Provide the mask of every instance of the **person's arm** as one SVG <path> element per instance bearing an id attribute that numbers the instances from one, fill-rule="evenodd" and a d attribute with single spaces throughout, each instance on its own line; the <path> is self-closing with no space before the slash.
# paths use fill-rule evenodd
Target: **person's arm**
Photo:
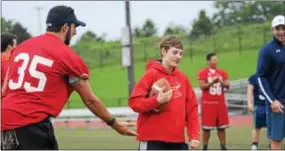
<path id="1" fill-rule="evenodd" d="M 123 123 L 116 120 L 108 111 L 104 105 L 98 97 L 94 94 L 90 85 L 88 81 L 89 77 L 89 70 L 87 66 L 81 58 L 73 51 L 69 51 L 67 50 L 64 57 L 61 61 L 61 73 L 68 78 L 68 82 L 80 96 L 82 100 L 89 110 L 105 122 L 119 133 L 123 135 L 135 136 L 137 134 L 130 129 L 126 126 L 132 125 L 128 123 Z"/>
<path id="2" fill-rule="evenodd" d="M 85 105 L 87 106 L 89 110 L 101 119 L 106 122 L 110 122 L 113 118 L 109 113 L 100 100 L 93 92 L 88 80 L 89 78 L 89 70 L 87 66 L 81 58 L 71 50 L 69 51 L 67 50 L 68 52 L 65 57 L 62 64 L 63 64 L 63 71 L 64 75 L 68 77 L 68 82 L 80 96 Z"/>
<path id="3" fill-rule="evenodd" d="M 153 78 L 154 75 L 153 74 L 151 71 L 147 71 L 141 78 L 136 85 L 132 92 L 128 102 L 131 109 L 132 108 L 135 112 L 139 113 L 151 111 L 153 109 L 154 109 L 160 105 L 160 104 L 158 101 L 156 96 L 148 97 L 147 96 L 153 83 L 154 83 Z"/>
<path id="4" fill-rule="evenodd" d="M 224 88 L 229 89 L 230 87 L 230 83 L 228 79 L 228 74 L 226 72 L 222 71 L 221 70 L 222 74 L 223 75 L 219 76 L 219 81 L 223 89 Z"/>
<path id="5" fill-rule="evenodd" d="M 209 83 L 206 82 L 206 80 L 199 80 L 199 86 L 201 90 L 207 90 L 217 81 L 213 81 Z"/>
<path id="6" fill-rule="evenodd" d="M 228 89 L 230 88 L 230 84 L 228 79 L 224 80 L 221 80 L 220 82 L 222 87 Z"/>
<path id="7" fill-rule="evenodd" d="M 101 119 L 106 122 L 110 122 L 113 118 L 112 116 L 105 107 L 103 103 L 101 101 L 93 92 L 88 80 L 84 80 L 82 79 L 77 82 L 73 82 L 72 85 L 75 90 L 80 96 L 85 105 L 87 106 L 89 110 Z"/>
<path id="8" fill-rule="evenodd" d="M 247 101 L 248 105 L 252 105 L 253 103 L 253 92 L 254 86 L 252 84 L 248 84 L 247 89 Z"/>
<path id="9" fill-rule="evenodd" d="M 118 132 L 123 135 L 128 135 L 133 136 L 137 135 L 136 133 L 126 127 L 127 126 L 134 125 L 131 123 L 124 123 L 124 124 L 117 121 L 109 112 L 101 101 L 93 92 L 88 80 L 78 78 L 74 80 L 73 81 L 71 84 L 75 90 L 80 96 L 85 105 L 89 108 L 88 109 L 98 117 L 101 119 Z"/>
<path id="10" fill-rule="evenodd" d="M 277 100 L 275 96 L 273 95 L 268 78 L 269 74 L 270 74 L 270 70 L 271 66 L 270 67 L 271 61 L 271 55 L 269 51 L 270 50 L 262 49 L 261 50 L 259 53 L 257 69 L 258 79 L 258 83 L 261 90 L 264 95 L 269 102 L 271 103 L 275 100 Z"/>
<path id="11" fill-rule="evenodd" d="M 247 103 L 249 111 L 252 112 L 253 110 L 253 92 L 254 86 L 252 84 L 248 84 L 247 89 Z"/>
<path id="12" fill-rule="evenodd" d="M 186 95 L 186 119 L 187 133 L 189 137 L 189 140 L 200 140 L 200 125 L 199 121 L 198 104 L 197 99 L 194 91 L 189 81 L 190 80 L 187 80 Z"/>
<path id="13" fill-rule="evenodd" d="M 199 85 L 200 89 L 204 91 L 204 90 L 208 90 L 212 85 L 218 81 L 218 78 L 213 79 L 213 80 L 208 83 L 207 80 L 207 75 L 206 77 L 205 72 L 201 71 L 200 71 L 198 75 Z"/>
<path id="14" fill-rule="evenodd" d="M 266 100 L 268 100 L 270 104 L 272 111 L 276 113 L 284 113 L 283 109 L 284 107 L 272 92 L 271 86 L 268 78 L 270 74 L 272 61 L 272 57 L 269 50 L 263 49 L 262 49 L 259 54 L 257 71 L 258 77 L 258 81 L 259 87 L 266 98 Z"/>

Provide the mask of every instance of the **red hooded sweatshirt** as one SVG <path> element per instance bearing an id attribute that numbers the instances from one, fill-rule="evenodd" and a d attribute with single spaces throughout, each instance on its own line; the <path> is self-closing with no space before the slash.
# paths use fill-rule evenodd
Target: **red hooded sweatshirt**
<path id="1" fill-rule="evenodd" d="M 129 99 L 129 105 L 133 110 L 139 114 L 137 121 L 137 134 L 138 132 L 137 141 L 157 141 L 176 142 L 180 143 L 185 141 L 185 127 L 187 127 L 187 132 L 190 140 L 194 139 L 199 140 L 200 136 L 200 127 L 198 117 L 198 105 L 195 93 L 188 79 L 188 77 L 176 68 L 174 70 L 172 73 L 168 72 L 162 65 L 159 61 L 148 61 L 147 66 L 147 70 L 141 78 L 134 89 Z M 157 100 L 155 96 L 147 98 L 148 92 L 150 91 L 152 84 L 161 78 L 166 78 L 169 82 L 173 91 L 172 97 L 164 111 L 159 113 L 149 112 L 160 105 Z"/>

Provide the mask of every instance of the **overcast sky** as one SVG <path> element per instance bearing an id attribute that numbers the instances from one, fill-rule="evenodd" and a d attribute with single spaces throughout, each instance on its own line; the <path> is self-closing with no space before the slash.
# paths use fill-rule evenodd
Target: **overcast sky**
<path id="1" fill-rule="evenodd" d="M 7 19 L 17 21 L 27 28 L 30 33 L 34 36 L 44 32 L 45 30 L 45 19 L 50 8 L 56 5 L 61 5 L 61 4 L 70 6 L 75 9 L 75 11 L 77 18 L 87 23 L 87 27 L 79 27 L 77 30 L 77 36 L 73 39 L 72 44 L 83 33 L 87 30 L 91 30 L 100 35 L 104 33 L 106 34 L 106 39 L 117 39 L 121 37 L 121 29 L 125 24 L 125 8 L 124 1 L 53 1 L 2 1 L 2 16 Z M 162 34 L 165 29 L 171 22 L 185 26 L 189 28 L 193 20 L 198 17 L 198 13 L 201 9 L 205 9 L 208 15 L 211 16 L 216 11 L 213 7 L 213 1 L 131 1 L 131 23 L 132 27 L 137 26 L 141 26 L 147 18 L 153 19 L 159 30 L 158 34 Z M 40 17 L 40 22 L 35 7 L 43 7 Z M 39 31 L 41 26 L 41 32 Z"/>

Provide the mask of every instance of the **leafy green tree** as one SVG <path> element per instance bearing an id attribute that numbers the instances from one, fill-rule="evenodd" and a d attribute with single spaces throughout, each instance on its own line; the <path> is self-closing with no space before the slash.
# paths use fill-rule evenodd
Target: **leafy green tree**
<path id="1" fill-rule="evenodd" d="M 164 36 L 169 35 L 185 35 L 187 34 L 187 30 L 184 26 L 172 23 L 170 23 L 170 25 L 166 28 L 164 32 Z"/>
<path id="2" fill-rule="evenodd" d="M 147 19 L 142 27 L 141 32 L 142 30 L 143 37 L 151 37 L 156 35 L 157 33 L 157 29 L 154 23 L 151 19 Z"/>
<path id="3" fill-rule="evenodd" d="M 201 10 L 199 13 L 199 16 L 197 20 L 194 20 L 192 27 L 192 29 L 190 33 L 190 37 L 195 39 L 202 35 L 211 35 L 212 31 L 214 27 L 210 18 L 206 15 L 206 11 L 205 10 Z"/>
<path id="4" fill-rule="evenodd" d="M 2 32 L 9 32 L 14 34 L 17 35 L 17 39 L 18 43 L 19 44 L 28 39 L 31 38 L 31 34 L 26 30 L 28 29 L 24 27 L 18 22 L 14 22 L 10 20 L 7 20 L 3 17 L 1 17 L 1 28 Z"/>

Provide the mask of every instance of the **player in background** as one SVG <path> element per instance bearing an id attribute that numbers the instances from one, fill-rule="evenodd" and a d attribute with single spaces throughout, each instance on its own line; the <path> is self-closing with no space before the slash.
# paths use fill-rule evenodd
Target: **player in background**
<path id="1" fill-rule="evenodd" d="M 258 82 L 257 80 L 258 76 L 257 74 L 254 74 L 250 76 L 248 80 L 247 94 L 247 98 L 248 108 L 249 112 L 253 112 L 254 114 L 254 127 L 252 131 L 252 141 L 251 150 L 257 150 L 258 148 L 258 144 L 260 136 L 260 132 L 261 128 L 266 128 L 266 101 L 265 97 L 262 93 L 259 87 Z"/>
<path id="2" fill-rule="evenodd" d="M 161 41 L 160 48 L 161 59 L 155 60 L 149 60 L 147 63 L 147 70 L 137 83 L 129 99 L 129 105 L 135 112 L 139 113 L 137 124 L 137 134 L 138 132 L 137 140 L 140 141 L 139 150 L 186 150 L 189 148 L 193 149 L 199 147 L 200 132 L 200 128 L 198 116 L 198 105 L 195 93 L 187 76 L 179 70 L 177 66 L 183 58 L 183 45 L 180 39 L 175 36 L 167 36 Z M 156 96 L 148 96 L 149 93 L 154 82 L 155 82 L 161 78 L 166 78 L 171 85 L 172 93 L 166 92 L 165 93 L 161 92 Z M 164 111 L 157 112 L 152 111 L 152 110 L 164 103 L 168 103 Z M 185 134 L 184 136 L 185 125 L 187 128 L 187 133 L 189 137 L 189 141 L 188 146 L 185 142 Z"/>
<path id="3" fill-rule="evenodd" d="M 228 74 L 224 70 L 217 68 L 218 63 L 218 59 L 215 53 L 209 53 L 206 57 L 207 62 L 209 66 L 201 70 L 198 74 L 199 85 L 201 90 L 202 90 L 201 103 L 202 126 L 203 132 L 203 150 L 208 150 L 208 144 L 210 137 L 210 131 L 217 127 L 217 134 L 220 141 L 221 149 L 226 151 L 226 133 L 225 129 L 229 127 L 229 122 L 228 111 L 224 94 L 224 90 L 229 88 Z"/>
<path id="4" fill-rule="evenodd" d="M 285 136 L 285 116 L 284 112 L 285 98 L 285 41 L 285 17 L 282 15 L 278 15 L 273 18 L 271 25 L 272 32 L 274 36 L 273 35 L 273 40 L 266 45 L 260 50 L 258 60 L 257 70 L 259 87 L 266 98 L 268 105 L 267 130 L 268 137 L 271 141 L 271 149 L 275 149 L 280 150 L 282 149 L 282 142 Z"/>
<path id="5" fill-rule="evenodd" d="M 58 149 L 58 145 L 55 136 L 53 127 L 49 117 L 57 117 L 68 100 L 71 93 L 75 90 L 81 97 L 85 105 L 97 116 L 122 135 L 136 135 L 136 133 L 130 130 L 127 126 L 128 124 L 119 122 L 111 115 L 97 96 L 92 91 L 89 81 L 89 69 L 79 55 L 68 46 L 72 37 L 76 34 L 76 27 L 86 25 L 77 19 L 72 8 L 65 6 L 55 6 L 49 10 L 46 21 L 47 25 L 47 33 L 27 40 L 14 49 L 10 59 L 10 72 L 8 80 L 8 84 L 9 88 L 6 95 L 2 101 L 2 116 L 1 129 L 2 137 L 1 142 L 2 149 L 40 150 L 47 149 L 49 150 Z"/>
<path id="6" fill-rule="evenodd" d="M 7 85 L 6 83 L 4 86 L 4 81 L 5 77 L 8 77 L 8 74 L 9 60 L 12 50 L 16 47 L 17 43 L 17 36 L 11 33 L 2 33 L 1 36 L 1 97 L 2 97 L 6 94 L 3 92 L 5 92 Z"/>

